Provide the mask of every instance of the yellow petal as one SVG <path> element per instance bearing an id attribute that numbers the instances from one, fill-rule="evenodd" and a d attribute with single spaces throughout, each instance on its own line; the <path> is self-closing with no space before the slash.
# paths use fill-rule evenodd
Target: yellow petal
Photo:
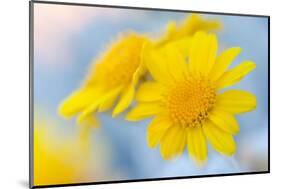
<path id="1" fill-rule="evenodd" d="M 121 113 L 122 112 L 126 109 L 128 108 L 132 101 L 135 93 L 134 85 L 132 84 L 128 86 L 124 91 L 119 101 L 113 111 L 113 112 L 112 116 L 114 117 Z"/>
<path id="2" fill-rule="evenodd" d="M 210 78 L 214 81 L 216 81 L 226 70 L 235 58 L 240 54 L 241 50 L 241 48 L 239 47 L 233 47 L 224 51 L 217 57 L 216 62 L 211 71 L 209 75 Z"/>
<path id="3" fill-rule="evenodd" d="M 239 131 L 239 126 L 237 121 L 233 115 L 227 112 L 221 110 L 217 108 L 216 108 L 210 112 L 209 115 L 209 119 L 218 127 L 226 132 L 230 133 L 231 134 L 237 134 Z"/>
<path id="4" fill-rule="evenodd" d="M 136 93 L 136 99 L 137 101 L 146 102 L 157 101 L 161 99 L 162 98 L 162 94 L 164 89 L 164 86 L 157 82 L 148 81 L 140 85 L 140 86 Z"/>
<path id="5" fill-rule="evenodd" d="M 64 117 L 67 118 L 69 118 L 80 112 L 83 108 L 87 106 L 91 103 L 93 99 L 97 97 L 99 92 L 98 91 L 97 89 L 87 88 L 83 89 L 81 89 L 76 91 L 69 97 L 60 104 L 59 109 L 59 114 Z"/>
<path id="6" fill-rule="evenodd" d="M 149 102 L 145 103 L 140 103 L 135 107 L 127 114 L 126 119 L 130 121 L 136 121 L 144 119 L 152 116 L 161 112 L 163 108 L 161 107 L 160 103 L 154 102 Z"/>
<path id="7" fill-rule="evenodd" d="M 218 95 L 217 98 L 216 103 L 216 107 L 218 107 L 220 109 L 230 113 L 237 114 L 247 112 L 252 110 L 256 108 L 256 96 L 248 92 L 240 90 L 228 90 L 223 93 Z"/>
<path id="8" fill-rule="evenodd" d="M 169 116 L 165 116 L 161 115 L 154 118 L 148 127 L 147 132 L 147 142 L 149 147 L 154 148 L 158 144 L 160 140 L 167 130 L 172 124 L 172 123 L 168 117 Z"/>
<path id="9" fill-rule="evenodd" d="M 77 123 L 80 124 L 91 114 L 97 111 L 97 110 L 99 106 L 103 107 L 104 106 L 108 103 L 111 103 L 114 96 L 116 99 L 116 95 L 118 95 L 122 89 L 124 87 L 120 86 L 110 91 L 108 91 L 108 93 L 99 98 L 95 99 L 93 99 L 93 102 L 87 107 L 86 107 L 78 117 L 77 119 Z"/>
<path id="10" fill-rule="evenodd" d="M 180 53 L 180 54 L 184 56 L 184 58 L 187 58 L 189 56 L 190 52 L 190 46 L 192 45 L 190 45 L 192 38 L 193 37 L 185 37 L 171 42 L 170 41 L 169 46 L 172 46 L 177 49 Z"/>
<path id="11" fill-rule="evenodd" d="M 172 21 L 168 23 L 166 27 L 166 34 L 169 35 L 173 35 L 174 31 L 175 33 L 177 29 L 177 25 L 175 21 Z"/>
<path id="12" fill-rule="evenodd" d="M 83 126 L 87 130 L 86 128 L 88 127 L 92 127 L 95 128 L 100 126 L 100 124 L 98 120 L 95 115 L 89 114 L 91 115 L 89 115 L 83 119 L 83 120 L 79 125 Z"/>
<path id="13" fill-rule="evenodd" d="M 222 26 L 220 22 L 216 20 L 205 19 L 199 14 L 193 14 L 189 17 L 188 17 L 182 25 L 181 28 L 183 36 L 184 35 L 191 35 L 201 30 L 206 31 L 213 31 L 218 30 L 222 28 Z"/>
<path id="14" fill-rule="evenodd" d="M 79 141 L 81 146 L 79 147 L 82 149 L 87 149 L 88 152 L 90 152 L 90 142 L 91 130 L 92 128 L 96 128 L 100 127 L 100 123 L 96 116 L 91 114 L 92 115 L 88 115 L 83 121 L 84 122 L 79 123 L 79 136 L 80 140 Z"/>
<path id="15" fill-rule="evenodd" d="M 76 121 L 78 125 L 83 125 L 85 121 L 90 116 L 94 113 L 95 113 L 98 108 L 98 106 L 100 102 L 100 100 L 97 100 L 95 101 L 89 106 L 79 115 L 78 116 Z"/>
<path id="16" fill-rule="evenodd" d="M 208 34 L 202 31 L 195 33 L 191 43 L 189 60 L 190 65 L 189 65 L 192 72 L 196 74 L 202 74 L 204 75 L 209 73 L 215 62 L 218 45 L 216 36 L 213 34 Z"/>
<path id="17" fill-rule="evenodd" d="M 163 48 L 162 53 L 163 51 L 163 56 L 165 59 L 167 63 L 168 70 L 171 75 L 174 79 L 178 81 L 182 81 L 186 79 L 188 75 L 187 62 L 186 64 L 185 57 L 181 54 L 180 54 L 179 50 L 174 47 L 175 46 L 169 45 L 167 45 Z"/>
<path id="18" fill-rule="evenodd" d="M 207 145 L 205 137 L 203 133 L 202 128 L 201 126 L 197 126 L 193 128 L 189 128 L 186 132 L 187 132 L 187 142 L 188 152 L 190 155 L 197 163 L 202 164 L 207 160 Z"/>
<path id="19" fill-rule="evenodd" d="M 166 160 L 170 159 L 174 157 L 183 153 L 185 145 L 186 145 L 186 132 L 184 127 L 173 125 L 172 126 L 168 128 L 168 129 L 164 135 L 161 139 L 160 144 L 160 150 L 162 157 Z"/>
<path id="20" fill-rule="evenodd" d="M 248 73 L 255 69 L 256 65 L 254 62 L 249 61 L 245 61 L 243 62 L 234 68 L 226 72 L 218 79 L 217 84 L 217 88 L 220 89 L 230 86 L 238 82 L 244 78 Z"/>
<path id="21" fill-rule="evenodd" d="M 119 86 L 121 87 L 117 87 L 117 88 L 110 91 L 108 91 L 108 93 L 104 95 L 104 96 L 99 105 L 98 111 L 101 112 L 103 112 L 109 110 L 114 104 L 123 87 Z"/>
<path id="22" fill-rule="evenodd" d="M 142 76 L 146 73 L 147 70 L 146 67 L 144 60 L 144 50 L 146 49 L 144 49 L 147 43 L 150 43 L 148 42 L 144 42 L 141 49 L 140 56 L 140 64 L 133 75 L 132 81 L 132 85 L 136 86 L 138 84 L 139 80 L 141 77 Z"/>
<path id="23" fill-rule="evenodd" d="M 143 50 L 142 59 L 146 66 L 148 70 L 151 74 L 152 76 L 155 80 L 165 84 L 168 84 L 172 82 L 170 74 L 168 70 L 167 63 L 164 57 L 163 58 L 163 53 L 159 52 L 159 50 L 156 50 L 151 44 L 147 43 L 146 44 Z"/>
<path id="24" fill-rule="evenodd" d="M 169 44 L 159 48 L 151 48 L 151 51 L 147 50 L 146 57 L 150 53 L 151 53 L 149 61 L 145 62 L 150 64 L 146 66 L 148 67 L 148 69 L 154 77 L 154 79 L 158 81 L 163 83 L 168 84 L 175 80 L 181 81 L 186 79 L 188 72 L 187 68 L 187 64 L 185 60 L 185 58 L 180 52 L 180 50 L 173 45 Z M 157 76 L 157 72 L 159 72 L 158 74 Z M 146 48 L 149 49 L 149 47 Z"/>
<path id="25" fill-rule="evenodd" d="M 203 130 L 205 135 L 207 139 L 211 144 L 214 148 L 214 149 L 223 154 L 228 155 L 232 155 L 235 153 L 236 149 L 236 145 L 232 135 L 226 132 L 215 126 L 212 122 L 208 121 L 206 121 L 203 126 Z"/>

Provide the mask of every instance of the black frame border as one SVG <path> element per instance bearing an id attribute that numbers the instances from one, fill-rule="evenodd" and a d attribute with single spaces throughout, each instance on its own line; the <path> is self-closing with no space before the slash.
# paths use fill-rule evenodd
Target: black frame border
<path id="1" fill-rule="evenodd" d="M 155 8 L 141 7 L 109 5 L 93 4 L 83 3 L 61 2 L 52 1 L 30 0 L 29 3 L 29 188 L 41 188 L 73 186 L 91 185 L 108 184 L 124 183 L 139 182 L 150 181 L 173 180 L 180 179 L 201 178 L 218 177 L 229 176 L 250 175 L 265 174 L 270 173 L 270 15 L 243 14 L 237 13 L 213 12 L 187 10 L 171 9 Z M 34 138 L 33 134 L 34 130 L 34 79 L 34 69 L 33 71 L 34 63 L 34 4 L 47 4 L 58 5 L 81 6 L 94 7 L 111 8 L 128 9 L 139 10 L 162 11 L 175 12 L 192 13 L 196 13 L 216 15 L 240 16 L 253 17 L 262 17 L 268 19 L 268 170 L 264 171 L 249 172 L 229 173 L 220 174 L 200 175 L 189 176 L 167 177 L 158 178 L 136 179 L 125 180 L 103 181 L 92 182 L 74 183 L 64 184 L 42 185 L 34 186 L 34 161 L 33 157 L 34 153 L 33 144 Z"/>

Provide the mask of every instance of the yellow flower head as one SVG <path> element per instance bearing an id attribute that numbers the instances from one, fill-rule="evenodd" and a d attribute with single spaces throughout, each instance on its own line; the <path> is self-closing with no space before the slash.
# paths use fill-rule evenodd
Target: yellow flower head
<path id="1" fill-rule="evenodd" d="M 61 104 L 58 112 L 65 117 L 71 117 L 79 112 L 78 122 L 81 124 L 86 123 L 90 124 L 92 121 L 97 122 L 92 116 L 92 113 L 99 111 L 106 111 L 113 107 L 116 101 L 118 101 L 113 111 L 113 117 L 126 109 L 130 105 L 135 93 L 135 88 L 140 78 L 144 73 L 144 67 L 141 60 L 141 54 L 144 43 L 149 40 L 145 37 L 134 33 L 130 33 L 122 38 L 111 46 L 92 67 L 88 76 L 83 86 Z"/>
<path id="2" fill-rule="evenodd" d="M 180 52 L 176 46 L 168 44 L 162 48 L 155 48 L 151 45 L 146 45 L 144 49 L 143 59 L 154 80 L 142 84 L 136 94 L 137 106 L 128 113 L 127 119 L 133 121 L 140 120 L 149 117 L 154 117 L 147 130 L 147 137 L 148 145 L 153 148 L 160 144 L 160 148 L 161 154 L 164 159 L 169 159 L 175 156 L 183 153 L 186 146 L 190 156 L 199 163 L 203 163 L 207 158 L 207 140 L 219 152 L 226 155 L 231 155 L 237 150 L 233 136 L 239 132 L 239 127 L 234 115 L 250 111 L 256 107 L 256 97 L 248 92 L 240 90 L 228 90 L 222 93 L 220 90 L 238 82 L 246 75 L 255 68 L 255 63 L 248 61 L 244 61 L 239 65 L 231 69 L 227 69 L 231 63 L 241 50 L 238 46 L 228 49 L 217 56 L 217 49 L 218 47 L 216 35 L 199 31 L 190 39 L 188 44 L 180 44 L 186 46 L 188 57 L 184 57 Z"/>
<path id="3" fill-rule="evenodd" d="M 205 19 L 201 16 L 198 14 L 192 14 L 189 16 L 187 16 L 183 22 L 179 24 L 173 21 L 169 22 L 167 26 L 166 32 L 163 36 L 158 42 L 158 45 L 162 45 L 172 41 L 178 40 L 186 37 L 194 35 L 196 32 L 201 30 L 208 31 L 216 31 L 222 28 L 222 26 L 220 22 L 216 20 L 209 20 Z"/>

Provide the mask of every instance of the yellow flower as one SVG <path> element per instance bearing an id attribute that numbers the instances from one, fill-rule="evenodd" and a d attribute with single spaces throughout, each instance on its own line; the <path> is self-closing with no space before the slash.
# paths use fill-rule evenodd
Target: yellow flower
<path id="1" fill-rule="evenodd" d="M 144 43 L 149 40 L 145 37 L 134 33 L 130 33 L 122 38 L 111 46 L 92 67 L 88 76 L 82 87 L 75 92 L 61 104 L 59 111 L 61 115 L 67 118 L 71 117 L 79 113 L 78 120 L 79 125 L 85 123 L 89 125 L 97 120 L 91 115 L 97 111 L 103 112 L 110 109 L 114 106 L 116 101 L 118 101 L 113 111 L 113 116 L 117 115 L 126 109 L 131 103 L 133 99 L 136 85 L 145 72 L 145 70 L 141 60 L 141 54 Z"/>
<path id="2" fill-rule="evenodd" d="M 158 42 L 157 45 L 163 45 L 169 42 L 174 41 L 190 36 L 194 35 L 196 32 L 201 30 L 208 31 L 216 31 L 222 28 L 222 26 L 220 22 L 216 20 L 209 20 L 205 19 L 201 16 L 198 14 L 192 14 L 189 16 L 187 16 L 183 22 L 179 24 L 173 21 L 169 22 L 167 26 L 166 32 L 163 36 Z"/>
<path id="3" fill-rule="evenodd" d="M 255 63 L 248 61 L 244 61 L 239 65 L 231 69 L 227 69 L 236 56 L 240 53 L 241 49 L 239 47 L 235 47 L 228 49 L 217 56 L 217 39 L 214 34 L 210 34 L 200 31 L 195 34 L 190 40 L 190 44 L 185 44 L 188 51 L 188 57 L 184 57 L 175 46 L 167 45 L 162 48 L 155 48 L 150 45 L 146 45 L 144 49 L 143 58 L 146 65 L 154 80 L 143 83 L 139 88 L 136 94 L 136 99 L 138 103 L 127 115 L 127 120 L 135 121 L 144 119 L 150 117 L 154 117 L 147 130 L 147 140 L 149 147 L 155 148 L 159 143 L 161 154 L 164 159 L 169 159 L 183 153 L 186 146 L 191 157 L 199 164 L 204 163 L 207 159 L 207 140 L 219 152 L 226 155 L 233 155 L 236 150 L 236 146 L 233 136 L 238 133 L 239 129 L 238 123 L 234 115 L 250 111 L 256 107 L 256 99 L 253 94 L 240 90 L 228 90 L 221 93 L 221 89 L 232 85 L 238 82 L 251 71 L 255 68 Z"/>

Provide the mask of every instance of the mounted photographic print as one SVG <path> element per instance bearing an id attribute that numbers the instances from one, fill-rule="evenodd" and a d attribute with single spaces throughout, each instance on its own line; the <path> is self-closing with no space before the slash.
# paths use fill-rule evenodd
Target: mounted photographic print
<path id="1" fill-rule="evenodd" d="M 30 188 L 45 187 L 158 180 L 246 174 L 269 173 L 269 16 L 216 13 L 176 10 L 67 3 L 32 1 L 30 5 Z"/>

